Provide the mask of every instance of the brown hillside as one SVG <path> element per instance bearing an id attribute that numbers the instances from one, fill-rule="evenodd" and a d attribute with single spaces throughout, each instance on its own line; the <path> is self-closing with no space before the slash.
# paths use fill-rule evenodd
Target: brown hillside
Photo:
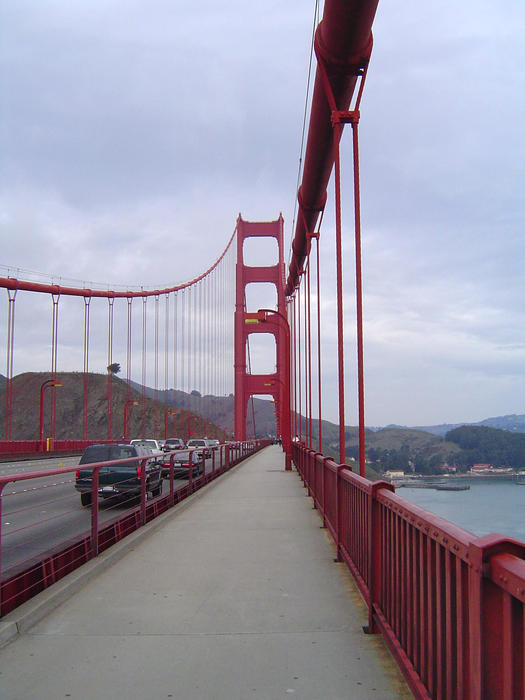
<path id="1" fill-rule="evenodd" d="M 50 374 L 29 372 L 13 377 L 12 440 L 39 439 L 40 409 L 40 389 L 42 382 L 50 378 Z M 83 435 L 83 404 L 84 386 L 82 373 L 58 373 L 56 377 L 63 385 L 56 388 L 56 439 L 81 439 Z M 128 406 L 128 437 L 164 437 L 165 405 L 146 398 L 142 408 L 142 393 L 129 387 L 129 399 L 138 401 L 139 405 Z M 106 375 L 88 373 L 87 440 L 107 439 L 108 391 L 108 380 Z M 226 439 L 226 433 L 206 419 L 182 408 L 176 414 L 168 416 L 168 436 L 187 437 L 187 428 L 194 434 Z M 112 427 L 110 438 L 115 439 L 123 438 L 124 407 L 128 389 L 125 381 L 113 376 L 111 385 Z M 44 437 L 49 436 L 52 389 L 47 389 L 44 394 Z M 5 435 L 5 387 L 0 387 L 0 429 Z"/>

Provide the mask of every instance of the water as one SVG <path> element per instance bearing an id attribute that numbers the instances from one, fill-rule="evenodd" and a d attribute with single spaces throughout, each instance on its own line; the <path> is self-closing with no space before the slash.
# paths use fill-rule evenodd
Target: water
<path id="1" fill-rule="evenodd" d="M 525 485 L 518 485 L 511 481 L 502 481 L 498 482 L 472 479 L 468 481 L 471 490 L 459 491 L 439 491 L 431 489 L 418 489 L 403 487 L 396 490 L 397 495 L 418 505 L 433 513 L 450 521 L 479 536 L 494 533 L 500 533 L 525 542 Z"/>

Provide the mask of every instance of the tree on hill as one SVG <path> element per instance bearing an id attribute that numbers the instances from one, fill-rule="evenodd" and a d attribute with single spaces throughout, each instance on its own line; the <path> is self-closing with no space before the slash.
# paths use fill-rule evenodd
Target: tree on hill
<path id="1" fill-rule="evenodd" d="M 490 463 L 496 466 L 510 466 L 516 468 L 525 466 L 525 434 L 519 433 L 514 433 L 504 430 L 481 426 L 461 426 L 448 432 L 445 440 L 456 443 L 462 450 L 461 460 L 464 464 L 471 466 L 476 463 Z"/>
<path id="2" fill-rule="evenodd" d="M 121 370 L 121 366 L 120 364 L 115 362 L 107 366 L 107 370 L 109 374 L 110 373 L 114 375 L 118 374 Z"/>

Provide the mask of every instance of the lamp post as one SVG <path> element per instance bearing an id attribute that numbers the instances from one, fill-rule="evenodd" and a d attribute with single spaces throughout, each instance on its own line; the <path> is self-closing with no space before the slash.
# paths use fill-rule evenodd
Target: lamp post
<path id="1" fill-rule="evenodd" d="M 139 404 L 139 402 L 135 400 L 127 400 L 124 405 L 124 419 L 123 432 L 124 440 L 127 441 L 128 425 L 128 407 Z"/>
<path id="2" fill-rule="evenodd" d="M 285 470 L 291 470 L 291 440 L 290 397 L 291 393 L 290 386 L 290 329 L 287 317 L 280 311 L 273 309 L 259 309 L 257 313 L 258 319 L 263 322 L 269 322 L 273 321 L 275 316 L 281 322 L 280 325 L 284 329 L 286 337 L 285 348 L 285 363 L 284 380 L 280 380 L 283 400 L 279 402 L 279 412 L 282 444 L 286 457 Z M 281 406 L 281 403 L 286 404 Z"/>
<path id="3" fill-rule="evenodd" d="M 192 434 L 193 434 L 191 430 L 191 420 L 195 418 L 196 417 L 191 414 L 189 414 L 186 418 L 186 431 L 185 429 L 186 437 L 186 442 L 190 439 Z"/>
<path id="4" fill-rule="evenodd" d="M 168 416 L 171 415 L 176 415 L 178 412 L 174 410 L 167 410 L 166 412 L 165 410 L 164 423 L 164 439 L 166 440 L 168 436 L 167 431 Z"/>
<path id="5" fill-rule="evenodd" d="M 51 387 L 55 387 L 62 386 L 61 382 L 54 379 L 50 379 L 43 382 L 40 387 L 40 422 L 39 429 L 40 443 L 43 444 L 44 420 L 44 393 L 47 388 Z"/>

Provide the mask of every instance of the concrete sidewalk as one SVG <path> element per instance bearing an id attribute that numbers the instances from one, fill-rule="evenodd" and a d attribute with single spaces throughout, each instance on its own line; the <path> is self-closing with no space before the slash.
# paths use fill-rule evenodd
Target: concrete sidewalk
<path id="1" fill-rule="evenodd" d="M 248 698 L 271 700 L 293 697 L 303 700 L 362 700 L 412 697 L 380 636 L 365 635 L 361 627 L 367 623 L 367 611 L 344 564 L 334 562 L 335 550 L 296 472 L 285 472 L 283 455 L 279 447 L 269 447 L 209 486 L 184 507 L 174 509 L 145 537 L 130 542 L 117 565 L 108 566 L 56 609 L 0 651 L 0 697 L 4 700 L 111 699 L 244 700 Z"/>

